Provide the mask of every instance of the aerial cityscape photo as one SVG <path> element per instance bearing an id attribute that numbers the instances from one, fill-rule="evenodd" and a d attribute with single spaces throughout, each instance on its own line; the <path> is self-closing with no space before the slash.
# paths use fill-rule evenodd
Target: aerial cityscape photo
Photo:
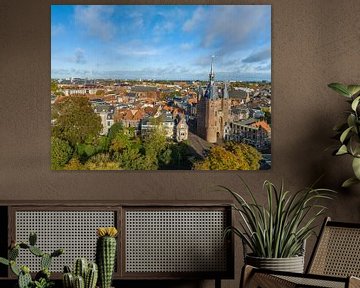
<path id="1" fill-rule="evenodd" d="M 51 170 L 265 170 L 271 168 L 271 5 L 51 5 Z"/>

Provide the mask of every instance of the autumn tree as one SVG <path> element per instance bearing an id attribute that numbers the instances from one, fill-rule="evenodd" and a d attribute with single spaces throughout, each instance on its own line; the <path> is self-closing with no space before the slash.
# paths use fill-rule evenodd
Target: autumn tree
<path id="1" fill-rule="evenodd" d="M 68 97 L 63 101 L 55 105 L 57 113 L 53 115 L 54 125 L 52 131 L 52 135 L 59 138 L 67 141 L 74 147 L 80 144 L 86 143 L 89 144 L 94 143 L 99 137 L 102 126 L 100 117 L 94 112 L 88 99 L 84 97 L 79 97 L 71 96 L 73 97 Z"/>
<path id="2" fill-rule="evenodd" d="M 91 157 L 84 165 L 84 169 L 89 170 L 119 170 L 119 164 L 115 162 L 111 159 L 109 154 L 105 153 L 100 153 Z"/>
<path id="3" fill-rule="evenodd" d="M 51 137 L 51 169 L 56 170 L 60 169 L 68 162 L 72 155 L 73 151 L 71 147 L 68 142 L 55 137 Z"/>
<path id="4" fill-rule="evenodd" d="M 241 143 L 227 143 L 223 146 L 218 145 L 211 148 L 209 153 L 207 157 L 202 161 L 195 163 L 193 168 L 196 170 L 258 170 L 260 167 L 260 163 L 259 163 L 262 158 L 261 154 L 252 146 Z"/>

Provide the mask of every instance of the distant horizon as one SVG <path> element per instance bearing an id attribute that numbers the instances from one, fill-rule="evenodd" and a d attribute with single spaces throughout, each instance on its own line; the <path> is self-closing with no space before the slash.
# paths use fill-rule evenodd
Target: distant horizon
<path id="1" fill-rule="evenodd" d="M 146 80 L 153 81 L 208 81 L 208 77 L 206 77 L 202 74 L 198 74 L 196 78 L 195 74 L 191 77 L 186 77 L 182 76 L 177 78 L 173 77 L 160 77 L 143 75 L 140 73 L 136 75 L 128 76 L 122 76 L 126 73 L 118 72 L 111 72 L 107 73 L 105 72 L 100 75 L 94 76 L 86 76 L 88 74 L 81 74 L 85 76 L 76 75 L 69 76 L 64 74 L 60 76 L 51 76 L 51 79 L 66 79 L 77 78 L 91 80 L 115 80 L 146 81 Z M 271 75 L 265 74 L 260 74 L 248 76 L 238 77 L 234 77 L 230 78 L 226 76 L 227 72 L 222 75 L 221 71 L 219 76 L 215 77 L 215 81 L 225 81 L 229 82 L 233 81 L 246 82 L 252 82 L 250 81 L 259 82 L 264 81 L 271 82 Z"/>
<path id="2" fill-rule="evenodd" d="M 132 80 L 143 78 L 159 80 L 207 80 L 212 56 L 215 56 L 215 74 L 218 81 L 271 81 L 271 5 L 51 5 L 51 78 L 120 78 Z"/>

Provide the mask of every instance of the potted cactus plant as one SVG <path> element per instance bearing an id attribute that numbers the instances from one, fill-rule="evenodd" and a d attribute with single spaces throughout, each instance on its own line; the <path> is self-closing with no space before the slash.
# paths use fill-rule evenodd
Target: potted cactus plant
<path id="1" fill-rule="evenodd" d="M 70 267 L 66 266 L 64 267 L 63 280 L 63 288 L 95 288 L 97 283 L 98 275 L 98 268 L 96 263 L 90 262 L 90 263 L 84 258 L 79 258 L 75 262 L 73 271 L 72 273 Z"/>
<path id="2" fill-rule="evenodd" d="M 348 187 L 354 184 L 360 183 L 360 105 L 360 85 L 346 85 L 338 83 L 332 83 L 327 86 L 332 89 L 341 95 L 347 98 L 347 102 L 351 105 L 351 109 L 348 112 L 347 121 L 333 128 L 338 134 L 338 136 L 340 143 L 339 147 L 334 151 L 334 155 L 340 156 L 341 155 L 350 155 L 352 158 L 352 165 L 354 176 L 350 178 L 343 182 L 342 187 Z"/>
<path id="3" fill-rule="evenodd" d="M 115 261 L 116 255 L 116 248 L 117 244 L 116 237 L 118 233 L 117 229 L 114 227 L 102 227 L 97 229 L 97 234 L 98 236 L 96 250 L 96 259 L 99 270 L 99 288 L 111 288 L 112 277 L 114 270 Z"/>
<path id="4" fill-rule="evenodd" d="M 331 195 L 334 191 L 327 189 L 322 189 L 306 188 L 294 193 L 285 190 L 283 185 L 278 189 L 274 184 L 269 181 L 264 181 L 264 187 L 267 193 L 267 201 L 266 205 L 261 205 L 256 199 L 248 186 L 244 183 L 247 193 L 250 197 L 252 201 L 246 201 L 241 195 L 225 187 L 221 186 L 233 196 L 236 202 L 233 207 L 240 215 L 239 227 L 229 227 L 226 231 L 226 233 L 232 232 L 241 238 L 244 246 L 249 249 L 244 249 L 245 264 L 267 269 L 302 273 L 304 266 L 304 244 L 306 240 L 313 233 L 316 226 L 314 223 L 316 219 L 323 214 L 326 208 L 318 204 L 318 200 L 327 199 L 332 199 Z"/>
<path id="5" fill-rule="evenodd" d="M 0 257 L 0 263 L 10 266 L 11 271 L 18 277 L 18 288 L 48 288 L 53 286 L 54 284 L 50 279 L 50 266 L 54 257 L 57 257 L 63 254 L 63 249 L 58 249 L 51 253 L 47 253 L 43 252 L 40 248 L 36 246 L 37 239 L 37 235 L 34 233 L 30 233 L 29 239 L 29 243 L 19 242 L 21 243 L 12 243 L 8 252 L 8 259 Z M 16 262 L 20 249 L 24 249 L 27 250 L 34 255 L 40 258 L 40 263 L 41 269 L 35 276 L 34 281 L 31 276 L 29 267 L 25 265 L 19 266 Z"/>

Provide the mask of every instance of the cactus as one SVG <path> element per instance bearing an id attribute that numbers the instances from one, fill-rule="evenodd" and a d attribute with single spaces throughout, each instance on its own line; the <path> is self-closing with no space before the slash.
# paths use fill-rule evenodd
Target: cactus
<path id="1" fill-rule="evenodd" d="M 64 266 L 63 280 L 63 284 L 64 288 L 78 288 L 74 285 L 76 280 L 78 286 L 84 285 L 83 288 L 95 288 L 97 283 L 98 273 L 97 265 L 95 263 L 91 263 L 87 264 L 88 263 L 87 259 L 83 258 L 78 258 L 74 264 L 74 273 L 71 273 L 71 269 L 67 266 Z M 81 282 L 80 277 L 82 280 Z"/>
<path id="2" fill-rule="evenodd" d="M 42 257 L 41 258 L 41 264 L 40 262 L 41 269 L 45 269 L 45 268 L 49 269 L 51 264 L 52 258 L 50 254 L 44 253 Z"/>
<path id="3" fill-rule="evenodd" d="M 31 232 L 29 236 L 29 243 L 31 246 L 35 246 L 37 241 L 37 237 L 36 233 L 32 232 Z"/>
<path id="4" fill-rule="evenodd" d="M 0 257 L 0 263 L 10 266 L 10 268 L 15 275 L 18 276 L 18 284 L 19 288 L 40 287 L 51 287 L 52 282 L 50 280 L 50 273 L 49 268 L 53 257 L 59 256 L 63 253 L 62 249 L 55 250 L 52 254 L 45 253 L 35 246 L 37 237 L 35 233 L 30 233 L 29 240 L 29 244 L 23 242 L 17 243 L 15 241 L 11 241 L 8 253 L 8 259 Z M 19 267 L 16 262 L 20 249 L 28 250 L 29 252 L 38 257 L 41 257 L 41 264 L 40 262 L 41 270 L 35 275 L 35 281 L 32 280 L 29 267 L 25 266 Z"/>
<path id="5" fill-rule="evenodd" d="M 21 271 L 19 267 L 17 266 L 15 261 L 13 260 L 12 260 L 9 262 L 10 266 L 10 267 L 13 273 L 17 276 L 19 276 L 19 275 Z"/>
<path id="6" fill-rule="evenodd" d="M 70 267 L 66 265 L 65 267 L 64 265 L 63 272 L 64 273 L 71 273 L 71 271 Z"/>
<path id="7" fill-rule="evenodd" d="M 43 256 L 44 253 L 37 247 L 35 246 L 31 246 L 28 248 L 31 253 L 36 256 L 39 257 Z"/>
<path id="8" fill-rule="evenodd" d="M 66 288 L 73 288 L 74 286 L 74 277 L 72 273 L 68 272 L 66 273 L 64 273 L 63 276 L 62 281 L 63 279 L 63 287 Z"/>
<path id="9" fill-rule="evenodd" d="M 88 264 L 87 259 L 83 258 L 80 258 L 75 261 L 74 272 L 74 274 L 77 276 L 81 276 L 84 280 L 85 278 L 86 273 L 88 266 L 87 268 Z"/>
<path id="10" fill-rule="evenodd" d="M 116 228 L 112 227 L 108 227 L 106 228 L 98 228 L 97 233 L 99 237 L 97 240 L 96 255 L 97 264 L 99 269 L 99 282 L 101 288 L 110 288 L 111 286 L 112 276 L 114 269 L 116 254 L 116 238 L 117 232 Z"/>
<path id="11" fill-rule="evenodd" d="M 30 269 L 26 266 L 22 266 L 21 269 L 18 280 L 18 284 L 19 288 L 28 288 L 31 283 L 32 283 L 32 279 L 30 273 Z"/>
<path id="12" fill-rule="evenodd" d="M 84 280 L 82 276 L 78 276 L 78 275 L 74 277 L 73 286 L 75 288 L 85 288 L 85 285 Z"/>
<path id="13" fill-rule="evenodd" d="M 10 264 L 9 260 L 2 257 L 0 257 L 0 263 L 8 266 Z"/>
<path id="14" fill-rule="evenodd" d="M 97 281 L 98 277 L 98 267 L 96 263 L 89 263 L 87 273 L 86 271 L 85 284 L 85 288 L 95 288 L 96 286 Z"/>
<path id="15" fill-rule="evenodd" d="M 13 260 L 15 261 L 19 254 L 19 246 L 16 245 L 16 246 L 8 251 L 8 254 L 9 260 Z"/>
<path id="16" fill-rule="evenodd" d="M 64 253 L 64 250 L 62 249 L 59 249 L 55 250 L 55 251 L 51 253 L 51 257 L 57 257 Z"/>

